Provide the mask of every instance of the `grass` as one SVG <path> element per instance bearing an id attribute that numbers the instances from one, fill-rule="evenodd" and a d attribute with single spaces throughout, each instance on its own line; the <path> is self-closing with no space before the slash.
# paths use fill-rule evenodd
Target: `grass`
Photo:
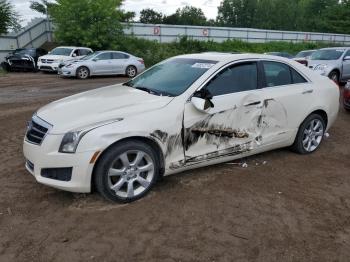
<path id="1" fill-rule="evenodd" d="M 7 73 L 0 65 L 0 77 L 2 77 L 6 75 Z"/>

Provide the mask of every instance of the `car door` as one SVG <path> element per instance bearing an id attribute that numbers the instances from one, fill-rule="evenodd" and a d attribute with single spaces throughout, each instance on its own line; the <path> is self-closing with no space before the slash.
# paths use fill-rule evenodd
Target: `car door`
<path id="1" fill-rule="evenodd" d="M 311 109 L 313 89 L 311 82 L 299 72 L 288 64 L 276 61 L 261 61 L 260 63 L 265 76 L 263 92 L 263 103 L 261 123 L 261 144 L 266 147 L 275 145 L 281 143 L 286 143 L 292 139 L 301 122 L 304 120 L 305 116 Z"/>
<path id="2" fill-rule="evenodd" d="M 103 52 L 95 57 L 93 60 L 92 67 L 94 74 L 110 74 L 112 71 L 112 53 L 110 52 Z"/>
<path id="3" fill-rule="evenodd" d="M 343 58 L 342 69 L 342 74 L 341 78 L 342 80 L 346 80 L 350 79 L 350 50 L 347 50 Z"/>
<path id="4" fill-rule="evenodd" d="M 237 156 L 253 150 L 258 149 L 260 141 L 260 130 L 259 123 L 261 115 L 262 97 L 261 89 L 259 89 L 260 78 L 256 61 L 247 61 L 231 65 L 223 69 L 205 84 L 202 89 L 208 91 L 213 96 L 211 100 L 213 107 L 206 112 L 200 112 L 191 102 L 185 103 L 184 118 L 184 141 L 185 165 L 190 165 L 221 158 Z"/>
<path id="5" fill-rule="evenodd" d="M 127 58 L 128 56 L 122 53 L 118 52 L 113 52 L 112 55 L 112 63 L 113 73 L 116 74 L 124 74 L 128 58 L 127 60 Z"/>

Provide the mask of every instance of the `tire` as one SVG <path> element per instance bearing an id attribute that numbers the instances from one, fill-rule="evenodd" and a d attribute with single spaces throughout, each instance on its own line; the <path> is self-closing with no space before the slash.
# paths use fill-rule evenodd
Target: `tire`
<path id="1" fill-rule="evenodd" d="M 76 72 L 76 77 L 79 79 L 85 79 L 89 78 L 90 74 L 90 72 L 88 68 L 84 66 L 82 66 L 78 68 Z"/>
<path id="2" fill-rule="evenodd" d="M 301 154 L 310 154 L 316 151 L 320 146 L 322 142 L 326 127 L 324 119 L 318 114 L 312 114 L 306 118 L 300 126 L 294 143 L 291 148 L 295 152 Z"/>
<path id="3" fill-rule="evenodd" d="M 160 168 L 157 154 L 153 148 L 145 143 L 138 141 L 125 141 L 127 142 L 118 143 L 107 150 L 98 162 L 94 174 L 94 184 L 97 191 L 106 199 L 114 202 L 127 203 L 137 200 L 145 196 L 151 189 L 158 178 Z"/>
<path id="4" fill-rule="evenodd" d="M 340 77 L 338 72 L 336 71 L 332 71 L 329 75 L 328 77 L 335 82 L 339 84 Z"/>
<path id="5" fill-rule="evenodd" d="M 137 68 L 134 66 L 128 66 L 126 69 L 126 75 L 127 77 L 132 78 L 136 76 L 137 74 Z"/>

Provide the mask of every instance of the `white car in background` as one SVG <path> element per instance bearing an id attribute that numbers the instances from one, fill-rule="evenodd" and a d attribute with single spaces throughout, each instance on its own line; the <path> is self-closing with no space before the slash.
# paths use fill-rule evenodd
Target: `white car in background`
<path id="1" fill-rule="evenodd" d="M 46 55 L 39 57 L 37 66 L 39 70 L 44 71 L 54 72 L 58 71 L 58 67 L 60 63 L 70 60 L 75 59 L 79 59 L 83 57 L 92 53 L 92 49 L 84 47 L 76 47 L 62 46 L 56 48 L 51 51 Z"/>
<path id="2" fill-rule="evenodd" d="M 131 78 L 135 77 L 139 73 L 143 72 L 145 68 L 144 60 L 143 59 L 124 52 L 118 51 L 97 51 L 79 60 L 74 61 L 63 64 L 60 65 L 58 71 L 59 74 L 66 77 L 76 77 L 80 79 L 85 79 L 91 76 L 96 75 L 125 75 Z"/>
<path id="3" fill-rule="evenodd" d="M 37 111 L 28 125 L 23 147 L 27 170 L 41 183 L 60 189 L 75 192 L 90 192 L 93 186 L 105 198 L 113 201 L 128 202 L 141 198 L 149 191 L 160 176 L 172 174 L 195 168 L 216 164 L 283 147 L 291 147 L 296 153 L 309 154 L 317 150 L 323 140 L 324 133 L 333 125 L 339 111 L 339 89 L 334 82 L 313 72 L 304 66 L 294 61 L 280 57 L 252 54 L 193 54 L 170 58 L 158 64 L 126 83 L 104 87 L 68 97 L 49 104 Z"/>

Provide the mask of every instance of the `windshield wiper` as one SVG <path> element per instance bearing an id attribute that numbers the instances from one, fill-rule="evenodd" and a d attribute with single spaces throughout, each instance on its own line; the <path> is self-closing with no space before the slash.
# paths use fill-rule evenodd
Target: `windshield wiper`
<path id="1" fill-rule="evenodd" d="M 132 86 L 131 81 L 129 81 L 124 83 L 121 85 L 126 86 L 133 87 L 133 84 Z"/>
<path id="2" fill-rule="evenodd" d="M 166 96 L 173 97 L 174 95 L 165 91 L 161 91 L 153 89 L 151 89 L 147 87 L 137 86 L 139 87 L 135 87 L 133 88 L 138 89 L 149 93 L 150 94 L 156 95 L 159 96 Z"/>

